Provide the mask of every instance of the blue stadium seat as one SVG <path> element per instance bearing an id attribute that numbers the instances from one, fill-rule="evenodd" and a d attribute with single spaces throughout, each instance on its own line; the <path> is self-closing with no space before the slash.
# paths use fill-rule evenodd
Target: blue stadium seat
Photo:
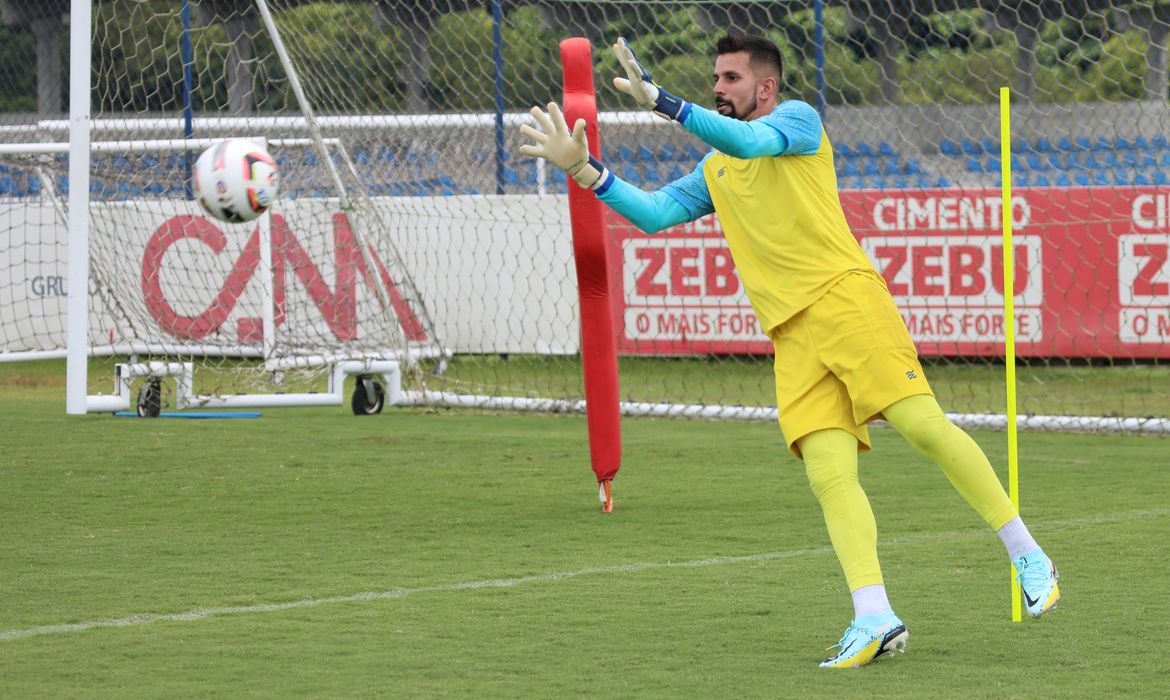
<path id="1" fill-rule="evenodd" d="M 654 162 L 656 159 L 654 154 L 650 148 L 644 145 L 639 146 L 635 154 L 636 159 L 643 162 Z"/>
<path id="2" fill-rule="evenodd" d="M 537 180 L 536 167 L 527 167 L 523 168 L 518 172 L 509 166 L 505 166 L 503 170 L 503 178 L 505 185 L 518 186 L 535 184 Z"/>
<path id="3" fill-rule="evenodd" d="M 659 150 L 659 159 L 662 161 L 671 161 L 678 160 L 679 156 L 677 148 L 671 144 L 664 144 Z"/>
<path id="4" fill-rule="evenodd" d="M 1161 186 L 1170 184 L 1170 179 L 1164 171 L 1158 171 L 1153 174 L 1153 181 L 1155 185 Z"/>
<path id="5" fill-rule="evenodd" d="M 858 142 L 856 149 L 857 154 L 861 156 L 870 157 L 877 155 L 873 147 L 866 142 Z"/>
<path id="6" fill-rule="evenodd" d="M 860 171 L 856 164 L 852 160 L 848 160 L 843 163 L 840 173 L 845 176 L 856 176 L 860 175 Z"/>
<path id="7" fill-rule="evenodd" d="M 924 172 L 919 160 L 914 158 L 907 158 L 903 165 L 902 172 L 908 174 L 919 174 Z"/>
<path id="8" fill-rule="evenodd" d="M 988 153 L 998 153 L 1000 149 L 999 143 L 989 138 L 986 137 L 980 140 L 980 144 L 983 150 Z"/>
<path id="9" fill-rule="evenodd" d="M 1050 187 L 1051 183 L 1048 178 L 1044 173 L 1037 173 L 1034 178 L 1032 184 L 1037 187 Z"/>
<path id="10" fill-rule="evenodd" d="M 882 175 L 890 176 L 900 174 L 900 166 L 896 157 L 886 157 L 880 161 L 881 163 L 880 167 Z"/>
<path id="11" fill-rule="evenodd" d="M 977 142 L 967 139 L 963 139 L 960 144 L 962 151 L 968 155 L 977 156 L 981 155 L 983 153 L 983 149 Z"/>
<path id="12" fill-rule="evenodd" d="M 1032 146 L 1027 139 L 1020 138 L 1016 140 L 1012 145 L 1011 152 L 1018 154 L 1027 154 L 1033 151 Z"/>
<path id="13" fill-rule="evenodd" d="M 675 181 L 685 176 L 686 174 L 683 169 L 678 163 L 674 163 L 667 169 L 666 176 L 666 181 Z"/>
<path id="14" fill-rule="evenodd" d="M 1134 184 L 1133 178 L 1127 171 L 1118 171 L 1113 174 L 1112 184 L 1119 186 L 1130 186 Z"/>
<path id="15" fill-rule="evenodd" d="M 1114 148 L 1112 142 L 1106 136 L 1098 136 L 1093 142 L 1092 149 L 1098 151 L 1110 151 Z"/>
<path id="16" fill-rule="evenodd" d="M 1063 172 L 1058 172 L 1055 177 L 1055 184 L 1058 186 L 1067 187 L 1073 185 L 1068 175 Z"/>
<path id="17" fill-rule="evenodd" d="M 1049 164 L 1047 160 L 1036 154 L 1027 156 L 1026 161 L 1030 170 L 1037 171 L 1049 170 Z"/>
<path id="18" fill-rule="evenodd" d="M 1103 161 L 1106 166 L 1110 168 L 1121 168 L 1124 164 L 1119 160 L 1117 152 L 1111 150 L 1106 152 L 1103 158 Z"/>
<path id="19" fill-rule="evenodd" d="M 966 167 L 969 172 L 974 172 L 978 173 L 984 171 L 983 165 L 979 158 L 972 156 L 966 156 Z"/>
<path id="20" fill-rule="evenodd" d="M 615 150 L 615 161 L 619 163 L 625 162 L 628 163 L 634 161 L 634 155 L 630 148 L 624 145 L 619 145 Z"/>
<path id="21" fill-rule="evenodd" d="M 683 149 L 684 158 L 696 164 L 704 157 L 705 153 L 700 148 L 693 144 L 687 144 Z"/>
<path id="22" fill-rule="evenodd" d="M 651 163 L 645 167 L 643 173 L 645 181 L 650 184 L 660 184 L 663 180 L 662 176 L 658 169 L 657 164 Z"/>
<path id="23" fill-rule="evenodd" d="M 984 172 L 995 173 L 1001 172 L 1001 160 L 997 157 L 991 156 L 985 161 L 984 168 Z"/>
<path id="24" fill-rule="evenodd" d="M 1067 136 L 1062 136 L 1059 140 L 1057 146 L 1058 150 L 1068 152 L 1073 152 L 1081 150 L 1079 146 L 1073 142 L 1074 141 Z"/>
<path id="25" fill-rule="evenodd" d="M 1010 161 L 1013 171 L 1019 171 L 1023 172 L 1029 169 L 1026 161 L 1019 156 L 1013 154 Z"/>
<path id="26" fill-rule="evenodd" d="M 1093 173 L 1093 183 L 1098 186 L 1108 186 L 1112 184 L 1109 176 L 1104 172 L 1099 172 Z"/>
<path id="27" fill-rule="evenodd" d="M 884 189 L 887 187 L 886 182 L 883 178 L 879 177 L 874 177 L 869 180 L 869 187 L 876 189 Z"/>
<path id="28" fill-rule="evenodd" d="M 1013 173 L 1013 182 L 1015 186 L 1026 187 L 1030 185 L 1030 179 L 1027 173 Z"/>
<path id="29" fill-rule="evenodd" d="M 900 189 L 906 189 L 910 187 L 910 183 L 908 178 L 904 177 L 895 177 L 893 181 L 893 186 Z"/>
<path id="30" fill-rule="evenodd" d="M 962 155 L 959 144 L 950 139 L 944 139 L 939 142 L 940 154 L 947 156 L 956 157 Z"/>
<path id="31" fill-rule="evenodd" d="M 1079 186 L 1091 186 L 1092 181 L 1089 175 L 1086 171 L 1076 171 L 1074 178 L 1075 183 Z"/>
<path id="32" fill-rule="evenodd" d="M 1161 154 L 1159 158 L 1159 166 L 1165 168 L 1170 168 L 1170 152 L 1166 152 Z"/>
<path id="33" fill-rule="evenodd" d="M 1039 153 L 1050 153 L 1053 149 L 1051 142 L 1047 137 L 1040 137 L 1036 142 L 1033 149 Z"/>
<path id="34" fill-rule="evenodd" d="M 1094 146 L 1092 139 L 1083 135 L 1075 137 L 1075 143 L 1078 150 L 1091 150 Z"/>
<path id="35" fill-rule="evenodd" d="M 1133 184 L 1139 186 L 1147 186 L 1153 184 L 1150 178 L 1143 173 L 1138 172 L 1135 176 L 1133 180 Z"/>
<path id="36" fill-rule="evenodd" d="M 952 184 L 950 180 L 944 176 L 939 176 L 935 183 L 936 187 L 945 188 L 951 187 Z"/>
<path id="37" fill-rule="evenodd" d="M 1137 156 L 1138 160 L 1138 164 L 1142 167 L 1152 168 L 1157 166 L 1157 158 L 1151 153 L 1147 151 L 1142 151 Z"/>
<path id="38" fill-rule="evenodd" d="M 1047 163 L 1047 169 L 1056 170 L 1063 170 L 1068 167 L 1069 159 L 1068 154 L 1057 152 L 1051 152 L 1046 155 L 1045 159 Z"/>
<path id="39" fill-rule="evenodd" d="M 846 158 L 854 157 L 860 154 L 847 143 L 835 144 L 835 151 Z"/>
<path id="40" fill-rule="evenodd" d="M 1123 136 L 1119 136 L 1114 141 L 1114 148 L 1118 150 L 1132 150 L 1135 148 L 1135 144 L 1129 139 Z"/>
<path id="41" fill-rule="evenodd" d="M 876 162 L 870 159 L 866 159 L 862 168 L 862 174 L 866 176 L 876 176 L 880 175 L 880 171 Z"/>
<path id="42" fill-rule="evenodd" d="M 877 148 L 878 154 L 883 156 L 890 157 L 897 155 L 890 143 L 884 141 L 880 141 Z"/>
<path id="43" fill-rule="evenodd" d="M 1150 141 L 1150 145 L 1153 149 L 1162 150 L 1170 148 L 1170 143 L 1163 134 L 1155 134 Z"/>

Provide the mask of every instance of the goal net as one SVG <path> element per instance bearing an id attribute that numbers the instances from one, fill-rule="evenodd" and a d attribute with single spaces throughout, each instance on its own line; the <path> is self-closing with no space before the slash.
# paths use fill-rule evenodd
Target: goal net
<path id="1" fill-rule="evenodd" d="M 1030 427 L 1165 432 L 1170 415 L 1170 160 L 1167 61 L 1168 9 L 1160 3 L 895 3 L 547 0 L 486 2 L 267 2 L 271 24 L 255 2 L 108 1 L 94 4 L 93 141 L 155 141 L 243 136 L 267 139 L 281 169 L 283 194 L 273 210 L 271 292 L 257 280 L 257 228 L 199 223 L 198 233 L 167 237 L 166 222 L 201 215 L 188 194 L 188 166 L 200 149 L 94 151 L 91 172 L 91 345 L 95 351 L 197 361 L 207 368 L 210 394 L 289 379 L 283 368 L 303 364 L 310 383 L 329 371 L 315 359 L 407 356 L 406 401 L 562 410 L 583 407 L 576 288 L 563 173 L 515 154 L 527 108 L 560 98 L 559 39 L 578 34 L 593 42 L 604 161 L 622 178 L 651 191 L 693 170 L 706 147 L 683 129 L 637 111 L 608 85 L 617 67 L 607 47 L 619 34 L 628 37 L 659 83 L 700 105 L 711 105 L 711 47 L 723 32 L 765 34 L 780 46 L 785 62 L 784 94 L 817 106 L 835 149 L 841 201 L 856 235 L 893 292 L 943 406 L 975 425 L 1002 425 L 1005 404 L 999 87 L 1013 89 L 1011 164 L 1019 410 Z M 618 334 L 622 396 L 628 412 L 760 418 L 774 417 L 770 346 L 745 297 L 715 216 L 648 238 L 609 214 L 610 289 Z M 0 259 L 10 272 L 1 297 L 5 353 L 60 350 L 64 337 L 59 283 L 43 281 L 62 276 L 64 155 L 2 155 Z M 4 143 L 67 141 L 62 105 L 25 77 L 0 75 Z M 65 31 L 46 0 L 46 12 L 6 12 L 10 66 L 51 61 L 32 39 Z M 268 338 L 262 320 L 270 293 L 276 312 Z"/>

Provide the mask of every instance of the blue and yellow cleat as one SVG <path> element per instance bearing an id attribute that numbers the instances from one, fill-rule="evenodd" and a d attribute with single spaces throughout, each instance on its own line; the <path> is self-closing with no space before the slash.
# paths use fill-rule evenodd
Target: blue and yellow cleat
<path id="1" fill-rule="evenodd" d="M 1057 583 L 1059 576 L 1058 571 L 1049 558 L 1039 548 L 1023 554 L 1013 561 L 1017 574 L 1017 578 L 1022 590 L 1027 612 L 1034 618 L 1038 618 L 1056 606 L 1060 599 L 1060 592 Z"/>
<path id="2" fill-rule="evenodd" d="M 895 652 L 904 652 L 908 641 L 908 632 L 906 626 L 891 612 L 886 620 L 874 626 L 861 626 L 854 620 L 838 643 L 828 649 L 839 648 L 838 654 L 820 663 L 820 668 L 855 668 L 867 664 L 885 654 Z"/>

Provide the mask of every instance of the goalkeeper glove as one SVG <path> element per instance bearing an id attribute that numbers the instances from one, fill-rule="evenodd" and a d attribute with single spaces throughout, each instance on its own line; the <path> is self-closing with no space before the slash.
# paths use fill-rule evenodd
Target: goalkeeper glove
<path id="1" fill-rule="evenodd" d="M 538 107 L 534 107 L 529 111 L 542 130 L 536 129 L 526 124 L 520 127 L 521 133 L 537 143 L 520 145 L 519 152 L 524 155 L 546 159 L 566 172 L 583 188 L 594 188 L 604 181 L 607 171 L 600 161 L 590 155 L 585 131 L 586 123 L 584 119 L 577 119 L 571 134 L 559 106 L 554 102 L 549 102 L 547 114 Z"/>
<path id="2" fill-rule="evenodd" d="M 613 81 L 615 88 L 633 97 L 636 103 L 643 108 L 653 109 L 656 114 L 664 118 L 683 122 L 690 110 L 690 104 L 658 86 L 654 83 L 651 75 L 641 64 L 624 38 L 619 38 L 612 48 L 628 77 L 615 77 Z"/>

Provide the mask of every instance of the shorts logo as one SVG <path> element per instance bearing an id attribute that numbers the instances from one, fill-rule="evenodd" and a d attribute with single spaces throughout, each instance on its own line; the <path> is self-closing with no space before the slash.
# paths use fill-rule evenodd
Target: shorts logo
<path id="1" fill-rule="evenodd" d="M 722 178 L 725 174 L 726 169 L 724 168 L 720 168 L 717 173 L 717 178 Z"/>
<path id="2" fill-rule="evenodd" d="M 917 375 L 915 371 L 911 370 L 905 373 L 907 378 L 910 380 L 916 379 Z"/>

